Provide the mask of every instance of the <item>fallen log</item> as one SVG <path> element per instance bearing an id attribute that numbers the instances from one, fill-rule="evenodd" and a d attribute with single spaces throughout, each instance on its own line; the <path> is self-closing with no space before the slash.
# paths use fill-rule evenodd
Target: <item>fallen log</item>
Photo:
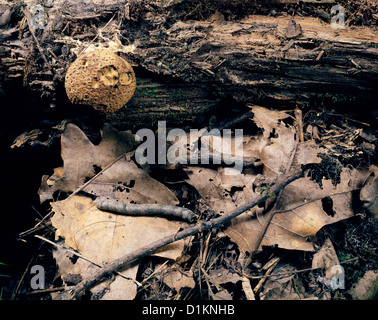
<path id="1" fill-rule="evenodd" d="M 164 118 L 176 126 L 198 122 L 225 105 L 230 110 L 230 103 L 241 104 L 253 103 L 265 106 L 284 107 L 321 105 L 330 106 L 353 102 L 373 105 L 377 98 L 378 76 L 378 32 L 373 27 L 361 26 L 333 29 L 330 24 L 314 17 L 258 15 L 248 15 L 238 19 L 226 21 L 224 12 L 217 12 L 205 20 L 179 20 L 184 15 L 179 10 L 180 0 L 175 7 L 162 5 L 163 1 L 117 1 L 101 3 L 83 1 L 79 3 L 69 0 L 57 2 L 51 10 L 46 29 L 36 35 L 51 67 L 53 72 L 49 71 L 31 38 L 30 32 L 24 30 L 21 40 L 29 51 L 15 44 L 18 34 L 5 29 L 0 29 L 0 37 L 6 39 L 0 46 L 3 52 L 0 78 L 23 77 L 24 83 L 42 96 L 61 105 L 68 103 L 64 96 L 64 75 L 70 63 L 80 54 L 95 47 L 109 47 L 123 56 L 134 66 L 138 80 L 135 96 L 126 107 L 107 117 L 109 121 L 120 128 L 133 128 L 151 125 Z M 20 59 L 24 64 L 24 73 L 20 72 Z M 30 59 L 31 54 L 35 56 L 35 60 Z"/>

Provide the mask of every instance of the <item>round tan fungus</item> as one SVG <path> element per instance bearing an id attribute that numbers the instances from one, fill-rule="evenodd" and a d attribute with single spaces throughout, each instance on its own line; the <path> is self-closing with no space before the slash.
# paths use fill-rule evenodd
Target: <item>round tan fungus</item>
<path id="1" fill-rule="evenodd" d="M 97 50 L 83 54 L 72 63 L 67 71 L 65 79 L 65 87 L 68 97 L 73 104 L 81 104 L 90 105 L 96 109 L 107 113 L 116 111 L 121 108 L 130 100 L 134 93 L 136 86 L 136 78 L 133 69 L 127 61 L 115 54 L 109 50 Z"/>

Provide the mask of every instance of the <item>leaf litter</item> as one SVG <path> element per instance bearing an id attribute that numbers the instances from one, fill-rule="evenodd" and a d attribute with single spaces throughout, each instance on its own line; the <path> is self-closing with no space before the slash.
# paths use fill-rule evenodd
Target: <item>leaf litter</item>
<path id="1" fill-rule="evenodd" d="M 231 211 L 263 192 L 269 193 L 272 180 L 292 167 L 301 166 L 307 172 L 306 176 L 291 183 L 276 197 L 272 196 L 263 203 L 232 220 L 230 225 L 164 247 L 149 258 L 148 269 L 144 259 L 128 266 L 109 279 L 91 288 L 92 299 L 154 299 L 158 298 L 177 299 L 202 298 L 211 299 L 329 299 L 333 290 L 330 285 L 332 267 L 341 263 L 330 238 L 318 247 L 318 236 L 320 231 L 356 216 L 356 201 L 360 201 L 367 214 L 376 215 L 376 167 L 367 165 L 357 167 L 349 163 L 358 153 L 350 147 L 340 151 L 331 135 L 340 136 L 340 130 L 325 130 L 317 123 L 308 122 L 303 143 L 298 141 L 298 129 L 293 117 L 286 112 L 251 106 L 251 121 L 258 127 L 258 132 L 243 136 L 243 156 L 256 160 L 254 165 L 245 167 L 242 173 L 230 175 L 230 169 L 222 165 L 215 166 L 187 165 L 183 168 L 187 178 L 179 182 L 187 194 L 189 189 L 193 199 L 187 203 L 199 219 L 196 223 Z M 134 134 L 127 131 L 119 132 L 109 125 L 103 126 L 101 143 L 94 145 L 77 125 L 67 123 L 61 137 L 61 152 L 63 167 L 56 168 L 52 176 L 44 175 L 39 192 L 41 203 L 49 201 L 54 214 L 51 219 L 56 241 L 64 241 L 65 246 L 74 250 L 80 256 L 74 261 L 64 248 L 56 249 L 54 255 L 64 285 L 72 285 L 89 277 L 101 266 L 188 226 L 186 223 L 160 217 L 139 217 L 123 216 L 99 210 L 93 203 L 94 198 L 105 198 L 129 204 L 157 204 L 178 206 L 181 194 L 175 186 L 166 185 L 151 176 L 149 171 L 138 166 L 132 159 L 136 146 Z M 300 269 L 292 262 L 282 262 L 278 258 L 284 251 L 311 255 L 306 268 Z M 222 154 L 227 151 L 232 156 L 239 156 L 236 146 L 219 149 L 223 138 L 211 136 L 202 143 L 208 143 L 213 154 Z M 344 138 L 355 141 L 357 135 L 345 131 Z M 336 152 L 346 152 L 350 155 L 343 160 Z M 267 222 L 268 212 L 274 212 L 272 220 Z M 317 270 L 324 270 L 325 274 L 315 277 Z M 307 277 L 298 277 L 304 270 L 308 271 Z M 261 239 L 259 235 L 268 222 L 267 228 Z M 262 261 L 273 263 L 264 269 Z M 174 172 L 181 169 L 171 167 Z M 268 258 L 265 252 L 272 252 Z M 326 290 L 319 290 L 324 285 Z"/>

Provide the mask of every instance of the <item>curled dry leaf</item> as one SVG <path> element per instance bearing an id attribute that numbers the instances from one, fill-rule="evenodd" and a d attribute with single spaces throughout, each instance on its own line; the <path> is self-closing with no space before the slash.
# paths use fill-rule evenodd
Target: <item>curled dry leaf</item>
<path id="1" fill-rule="evenodd" d="M 64 167 L 55 170 L 53 176 L 48 179 L 39 194 L 42 201 L 47 198 L 57 190 L 61 191 L 72 192 L 85 183 L 85 182 L 114 161 L 120 156 L 133 149 L 135 145 L 135 137 L 128 132 L 119 132 L 110 126 L 106 124 L 103 129 L 101 142 L 96 146 L 92 143 L 80 128 L 72 124 L 67 124 L 66 128 L 61 137 L 62 159 L 63 157 Z M 146 172 L 139 168 L 133 161 L 122 158 L 105 171 L 94 181 L 86 187 L 82 191 L 101 197 L 105 197 L 113 199 L 118 199 L 128 203 L 132 201 L 135 203 L 157 203 L 174 205 L 178 203 L 176 196 L 167 188 L 156 180 L 151 178 Z M 46 184 L 50 186 L 50 190 L 46 189 Z"/>
<path id="2" fill-rule="evenodd" d="M 330 279 L 335 275 L 333 267 L 339 265 L 340 265 L 336 252 L 333 246 L 332 242 L 328 237 L 320 249 L 313 255 L 312 266 L 313 269 L 317 269 L 319 268 L 324 269 L 326 273 L 325 272 L 326 279 Z"/>
<path id="3" fill-rule="evenodd" d="M 267 176 L 274 176 L 277 174 L 284 173 L 290 161 L 291 154 L 296 145 L 295 138 L 295 128 L 294 128 L 286 124 L 281 120 L 288 118 L 290 116 L 284 112 L 272 110 L 257 106 L 250 107 L 254 115 L 252 119 L 256 124 L 256 125 L 263 130 L 262 136 L 265 143 L 261 143 L 263 147 L 261 149 L 259 158 L 260 158 L 264 165 L 264 174 Z"/>
<path id="4" fill-rule="evenodd" d="M 195 287 L 195 282 L 193 278 L 193 273 L 191 272 L 184 272 L 181 270 L 171 270 L 165 274 L 163 278 L 164 283 L 178 292 L 179 292 L 181 288 L 186 288 L 184 287 L 193 288 Z"/>
<path id="5" fill-rule="evenodd" d="M 310 251 L 314 250 L 311 238 L 324 226 L 353 216 L 352 203 L 352 192 L 361 186 L 365 176 L 358 171 L 344 168 L 341 174 L 340 183 L 335 187 L 330 180 L 323 179 L 323 189 L 308 177 L 301 178 L 292 183 L 281 192 L 280 199 L 276 206 L 276 213 L 260 245 L 278 245 L 283 248 Z M 289 116 L 282 112 L 270 110 L 260 107 L 252 107 L 253 120 L 263 131 L 262 136 L 257 137 L 249 137 L 251 142 L 244 144 L 262 160 L 265 176 L 273 178 L 284 171 L 289 164 L 293 153 L 295 151 L 294 163 L 297 165 L 315 163 L 321 163 L 318 153 L 325 153 L 322 149 L 310 141 L 299 144 L 296 150 L 295 129 L 286 125 L 281 121 Z M 197 167 L 188 167 L 186 171 L 189 177 L 189 182 L 194 186 L 211 208 L 220 214 L 230 211 L 246 202 L 258 192 L 252 186 L 257 176 L 251 173 L 232 175 L 227 175 L 224 168 L 213 169 Z M 231 226 L 224 231 L 239 247 L 244 252 L 251 252 L 259 242 L 259 235 L 267 221 L 267 215 L 257 215 L 263 211 L 265 207 L 256 207 L 232 220 Z M 269 198 L 264 206 L 268 207 Z"/>
<path id="6" fill-rule="evenodd" d="M 120 216 L 98 210 L 89 197 L 74 196 L 62 201 L 52 203 L 52 208 L 55 213 L 51 220 L 53 225 L 56 229 L 56 237 L 64 237 L 66 245 L 76 250 L 83 256 L 91 261 L 90 262 L 80 258 L 73 264 L 71 269 L 67 267 L 66 254 L 57 263 L 65 267 L 59 269 L 62 275 L 73 274 L 79 274 L 84 280 L 92 275 L 99 268 L 91 262 L 101 266 L 123 256 L 163 237 L 174 233 L 179 230 L 180 225 L 162 218 L 142 217 L 132 217 Z M 134 263 L 121 271 L 122 276 L 117 275 L 111 283 L 100 284 L 91 289 L 93 294 L 98 294 L 101 299 L 133 299 L 136 294 L 136 288 L 135 280 L 138 267 L 138 263 Z M 176 259 L 181 255 L 184 245 L 183 239 L 159 250 L 156 255 L 171 259 Z"/>
<path id="7" fill-rule="evenodd" d="M 277 211 L 270 224 L 262 241 L 262 245 L 278 245 L 283 248 L 310 251 L 314 250 L 311 238 L 324 226 L 353 216 L 354 212 L 352 208 L 352 192 L 359 188 L 364 179 L 364 175 L 356 170 L 347 169 L 343 169 L 341 176 L 341 182 L 335 187 L 330 180 L 323 179 L 323 190 L 308 177 L 300 178 L 289 185 L 282 191 L 280 199 L 276 206 Z M 266 223 L 266 214 L 256 219 L 252 219 L 248 214 L 243 214 L 232 221 L 232 226 L 225 231 L 233 241 L 237 243 L 244 252 L 249 252 L 256 244 L 256 235 Z"/>

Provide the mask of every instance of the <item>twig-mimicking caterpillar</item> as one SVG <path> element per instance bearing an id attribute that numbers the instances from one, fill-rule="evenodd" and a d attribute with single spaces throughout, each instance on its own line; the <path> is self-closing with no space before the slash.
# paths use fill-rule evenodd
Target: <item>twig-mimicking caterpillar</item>
<path id="1" fill-rule="evenodd" d="M 117 213 L 122 215 L 139 216 L 152 216 L 169 217 L 183 220 L 192 223 L 194 219 L 195 215 L 191 210 L 185 208 L 174 206 L 169 205 L 153 204 L 127 204 L 117 200 L 96 198 L 94 202 L 98 209 L 112 212 Z"/>

